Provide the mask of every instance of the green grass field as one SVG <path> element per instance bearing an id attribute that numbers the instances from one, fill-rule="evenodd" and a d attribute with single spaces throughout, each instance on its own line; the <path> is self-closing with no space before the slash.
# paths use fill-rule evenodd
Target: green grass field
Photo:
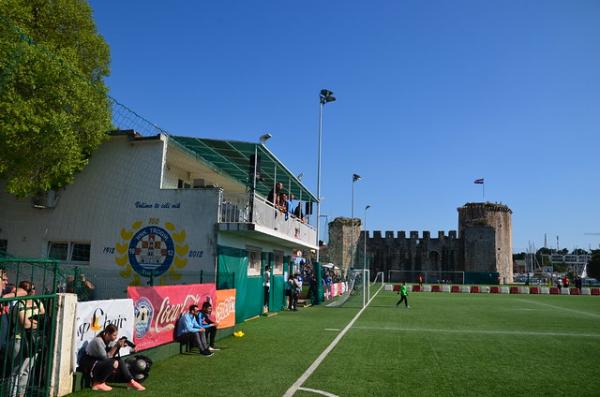
<path id="1" fill-rule="evenodd" d="M 600 396 L 600 297 L 426 293 L 409 294 L 410 309 L 394 307 L 399 295 L 381 291 L 330 353 L 301 386 L 341 396 L 442 396 L 555 395 Z M 180 355 L 155 364 L 147 384 L 146 395 L 266 396 L 282 396 L 360 311 L 352 302 L 347 306 L 339 308 L 313 307 L 247 322 L 237 327 L 247 334 L 242 338 L 229 337 L 219 342 L 223 350 L 208 358 L 190 354 Z M 319 395 L 299 389 L 294 396 Z M 88 391 L 77 392 L 78 396 L 95 395 L 99 392 Z M 116 388 L 110 395 L 126 394 L 126 390 Z"/>

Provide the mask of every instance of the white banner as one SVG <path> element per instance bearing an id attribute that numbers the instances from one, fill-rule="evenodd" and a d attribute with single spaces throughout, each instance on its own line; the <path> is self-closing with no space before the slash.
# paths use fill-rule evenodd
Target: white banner
<path id="1" fill-rule="evenodd" d="M 134 308 L 132 299 L 119 299 L 117 300 L 105 300 L 81 302 L 77 303 L 77 308 L 75 326 L 73 369 L 77 367 L 78 359 L 81 358 L 88 343 L 109 324 L 114 324 L 118 329 L 118 338 L 126 337 L 133 342 L 134 326 Z M 122 348 L 119 353 L 124 356 L 130 353 L 130 348 Z"/>

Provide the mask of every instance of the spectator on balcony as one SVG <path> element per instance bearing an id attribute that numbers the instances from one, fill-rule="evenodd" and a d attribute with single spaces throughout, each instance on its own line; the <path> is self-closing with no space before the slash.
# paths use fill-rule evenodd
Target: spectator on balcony
<path id="1" fill-rule="evenodd" d="M 281 193 L 279 200 L 279 208 L 281 212 L 285 214 L 285 220 L 287 220 L 289 216 L 289 202 L 287 193 L 285 191 Z"/>
<path id="2" fill-rule="evenodd" d="M 278 207 L 279 205 L 279 201 L 281 193 L 283 189 L 283 183 L 279 182 L 277 182 L 275 186 L 269 193 L 267 199 L 268 202 L 272 203 L 273 206 Z"/>
<path id="3" fill-rule="evenodd" d="M 303 210 L 302 212 L 302 202 L 298 201 L 297 204 L 294 208 L 293 212 L 294 216 L 300 220 L 303 224 L 305 222 Z"/>

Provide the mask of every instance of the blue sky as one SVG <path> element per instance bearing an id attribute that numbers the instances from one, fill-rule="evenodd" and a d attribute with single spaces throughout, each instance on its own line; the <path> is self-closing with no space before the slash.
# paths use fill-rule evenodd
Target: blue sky
<path id="1" fill-rule="evenodd" d="M 559 235 L 561 248 L 598 248 L 600 236 L 585 236 L 585 232 L 600 232 L 600 22 L 600 1 L 415 1 L 268 1 L 168 2 L 91 0 L 98 29 L 112 48 L 111 76 L 107 81 L 112 96 L 173 134 L 252 141 L 265 132 L 273 133 L 268 146 L 292 171 L 305 174 L 305 183 L 316 192 L 319 92 L 322 87 L 333 90 L 338 100 L 325 108 L 322 177 L 323 215 L 350 216 L 352 173 L 364 176 L 355 186 L 355 216 L 362 216 L 365 205 L 371 205 L 367 221 L 369 230 L 429 230 L 433 233 L 457 229 L 457 208 L 467 202 L 482 200 L 481 186 L 473 184 L 474 179 L 485 177 L 486 200 L 505 203 L 513 210 L 513 251 L 525 251 L 530 241 L 541 248 L 545 232 L 553 248 Z"/>

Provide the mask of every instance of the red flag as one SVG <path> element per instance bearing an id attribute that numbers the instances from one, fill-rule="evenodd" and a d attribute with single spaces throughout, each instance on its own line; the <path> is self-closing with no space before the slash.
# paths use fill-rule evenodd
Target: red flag
<path id="1" fill-rule="evenodd" d="M 481 179 L 477 179 L 473 182 L 476 184 L 484 184 L 484 178 L 479 178 Z"/>

